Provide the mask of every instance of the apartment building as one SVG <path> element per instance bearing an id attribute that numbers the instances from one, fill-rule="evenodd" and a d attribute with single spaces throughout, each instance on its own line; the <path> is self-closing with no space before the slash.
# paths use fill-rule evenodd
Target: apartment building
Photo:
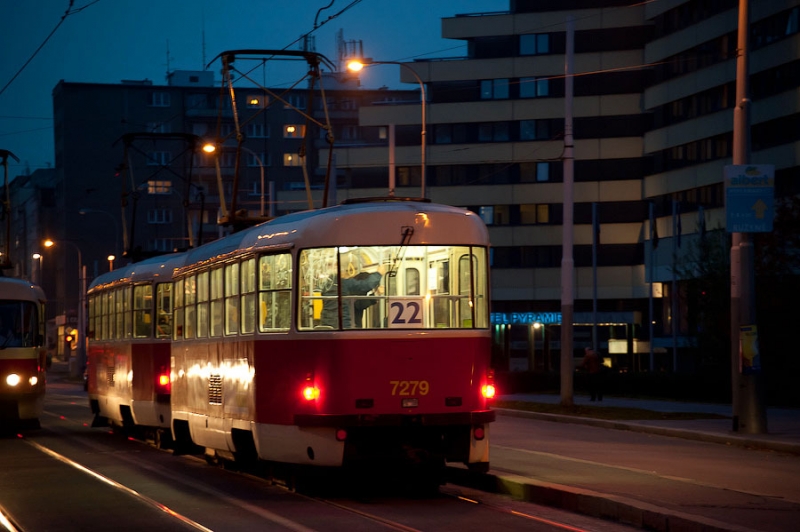
<path id="1" fill-rule="evenodd" d="M 508 12 L 458 15 L 441 20 L 443 37 L 467 42 L 467 57 L 406 62 L 400 72 L 402 82 L 424 81 L 427 92 L 427 155 L 424 186 L 431 200 L 466 207 L 479 213 L 489 226 L 493 250 L 492 299 L 496 346 L 501 364 L 520 369 L 558 368 L 564 185 L 563 158 L 566 105 L 572 109 L 574 144 L 574 235 L 575 351 L 594 343 L 620 368 L 632 370 L 692 370 L 700 363 L 692 344 L 691 298 L 675 279 L 687 249 L 703 228 L 725 228 L 723 171 L 731 163 L 736 71 L 737 0 L 701 0 L 637 3 L 615 0 L 565 0 L 561 1 L 510 1 Z M 798 85 L 800 75 L 797 1 L 750 2 L 751 163 L 774 164 L 776 198 L 800 194 L 798 160 Z M 399 195 L 418 196 L 421 185 L 419 144 L 420 106 L 373 106 L 360 108 L 361 127 L 397 127 L 395 147 L 384 142 L 336 149 L 337 164 L 353 187 L 368 188 L 385 173 L 389 149 L 396 155 Z M 565 100 L 566 20 L 574 20 L 573 99 Z M 386 189 L 381 186 L 373 189 L 340 191 L 340 195 L 372 194 Z"/>
<path id="2" fill-rule="evenodd" d="M 251 85 L 236 86 L 233 97 L 237 102 L 238 135 L 229 91 L 210 71 L 172 71 L 163 85 L 147 80 L 127 80 L 114 84 L 60 81 L 53 90 L 56 169 L 50 183 L 56 204 L 51 208 L 52 225 L 35 233 L 54 242 L 52 249 L 40 251 L 44 258 L 43 281 L 54 288 L 48 294 L 60 316 L 76 317 L 81 287 L 110 268 L 149 256 L 196 246 L 236 229 L 235 224 L 219 225 L 224 217 L 249 224 L 267 217 L 321 206 L 328 161 L 318 159 L 319 145 L 354 142 L 358 137 L 358 109 L 364 99 L 370 102 L 402 100 L 419 91 L 352 91 L 350 78 L 331 74 L 325 81 L 325 107 L 317 84 L 312 90 L 302 84 L 292 89 Z M 202 149 L 208 142 L 217 146 L 211 155 Z M 39 249 L 41 242 L 28 242 L 26 249 Z M 20 276 L 32 278 L 35 270 L 29 269 Z M 13 262 L 30 261 L 20 254 Z M 330 118 L 330 134 L 324 126 Z M 313 194 L 306 194 L 306 181 Z M 335 189 L 337 174 L 331 177 Z M 296 199 L 282 195 L 296 193 Z M 241 134 L 241 150 L 236 149 Z"/>

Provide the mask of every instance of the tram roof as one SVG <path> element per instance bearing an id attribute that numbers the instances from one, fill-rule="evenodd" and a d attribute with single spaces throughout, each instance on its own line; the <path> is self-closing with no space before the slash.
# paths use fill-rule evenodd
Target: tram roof
<path id="1" fill-rule="evenodd" d="M 89 285 L 89 292 L 97 287 L 121 283 L 155 281 L 165 282 L 170 281 L 175 270 L 184 264 L 187 254 L 183 252 L 152 257 L 100 275 Z"/>
<path id="2" fill-rule="evenodd" d="M 321 209 L 304 211 L 285 215 L 209 243 L 187 252 L 186 265 L 193 265 L 246 251 L 300 247 L 306 248 L 334 246 L 386 245 L 394 235 L 398 245 L 402 242 L 405 228 L 410 227 L 414 229 L 408 245 L 489 245 L 488 230 L 477 214 L 462 208 L 423 201 L 388 200 L 383 198 L 342 204 Z"/>
<path id="3" fill-rule="evenodd" d="M 0 300 L 20 300 L 46 302 L 46 297 L 43 289 L 39 286 L 26 280 L 16 278 L 4 277 L 0 277 Z"/>

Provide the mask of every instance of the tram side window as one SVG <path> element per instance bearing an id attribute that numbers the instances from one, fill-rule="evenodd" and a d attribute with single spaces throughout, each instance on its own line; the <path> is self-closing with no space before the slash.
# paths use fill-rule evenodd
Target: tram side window
<path id="1" fill-rule="evenodd" d="M 256 287 L 256 275 L 255 266 L 256 262 L 255 257 L 242 262 L 240 266 L 241 294 L 241 317 L 240 332 L 243 334 L 251 334 L 255 331 L 256 311 L 256 297 L 255 293 Z"/>
<path id="2" fill-rule="evenodd" d="M 136 285 L 133 290 L 133 311 L 134 333 L 134 338 L 147 338 L 152 336 L 152 285 Z"/>
<path id="3" fill-rule="evenodd" d="M 197 279 L 195 275 L 185 277 L 184 282 L 184 338 L 191 339 L 196 337 L 197 317 L 196 312 L 197 290 Z"/>
<path id="4" fill-rule="evenodd" d="M 131 287 L 126 287 L 122 289 L 123 297 L 123 309 L 124 317 L 123 315 L 124 339 L 130 339 L 133 333 L 132 328 L 132 291 Z"/>
<path id="5" fill-rule="evenodd" d="M 239 263 L 233 263 L 225 266 L 224 274 L 225 300 L 225 335 L 234 335 L 238 333 L 239 329 Z"/>
<path id="6" fill-rule="evenodd" d="M 479 328 L 485 328 L 489 327 L 489 308 L 488 285 L 488 264 L 486 248 L 471 248 L 472 264 L 472 304 L 474 315 L 474 327 Z M 468 286 L 469 280 L 466 276 L 468 272 L 463 272 L 462 281 L 465 287 Z M 469 261 L 464 261 L 464 266 L 469 267 Z"/>
<path id="7" fill-rule="evenodd" d="M 449 296 L 450 292 L 450 260 L 439 260 L 431 263 L 428 271 L 429 279 L 429 288 L 432 294 L 433 312 L 433 326 L 437 328 L 453 328 L 455 324 L 451 321 L 453 316 L 452 301 Z"/>
<path id="8" fill-rule="evenodd" d="M 173 337 L 175 340 L 183 339 L 184 308 L 184 280 L 181 279 L 174 282 L 174 292 L 175 298 L 174 309 L 174 323 L 176 324 Z"/>
<path id="9" fill-rule="evenodd" d="M 100 331 L 99 335 L 101 339 L 106 340 L 108 339 L 108 321 L 107 312 L 108 300 L 107 293 L 104 291 L 99 294 L 98 301 L 98 311 L 99 313 L 98 318 Z"/>
<path id="10" fill-rule="evenodd" d="M 209 286 L 208 284 L 209 272 L 202 272 L 197 275 L 197 332 L 196 336 L 199 338 L 205 338 L 208 336 L 209 324 L 208 304 L 209 296 Z"/>
<path id="11" fill-rule="evenodd" d="M 169 283 L 159 283 L 156 288 L 157 300 L 156 306 L 157 314 L 157 319 L 156 338 L 172 338 L 172 285 Z"/>
<path id="12" fill-rule="evenodd" d="M 115 301 L 115 310 L 114 314 L 115 322 L 115 339 L 121 339 L 124 337 L 123 321 L 124 315 L 124 297 L 125 293 L 123 288 L 121 288 L 116 290 Z"/>
<path id="13" fill-rule="evenodd" d="M 262 256 L 259 260 L 259 309 L 260 313 L 259 328 L 260 332 L 288 330 L 290 326 L 291 290 L 292 286 L 292 259 L 290 253 L 280 253 L 282 254 Z"/>
<path id="14" fill-rule="evenodd" d="M 210 329 L 210 333 L 211 337 L 221 337 L 223 334 L 223 313 L 224 306 L 223 291 L 224 287 L 223 272 L 223 268 L 216 268 L 210 272 L 211 279 L 210 290 L 211 301 L 210 304 L 210 318 L 211 322 Z"/>
<path id="15" fill-rule="evenodd" d="M 87 337 L 90 339 L 96 339 L 97 335 L 95 322 L 96 318 L 96 296 L 93 295 L 88 297 L 88 309 L 87 332 Z"/>

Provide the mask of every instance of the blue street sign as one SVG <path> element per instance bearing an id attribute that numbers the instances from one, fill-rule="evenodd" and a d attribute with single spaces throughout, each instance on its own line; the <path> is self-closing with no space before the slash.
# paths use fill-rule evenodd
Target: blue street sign
<path id="1" fill-rule="evenodd" d="M 773 228 L 773 221 L 775 213 L 774 204 L 774 165 L 730 165 L 725 167 L 725 190 L 726 228 L 728 232 L 737 233 L 771 232 Z"/>

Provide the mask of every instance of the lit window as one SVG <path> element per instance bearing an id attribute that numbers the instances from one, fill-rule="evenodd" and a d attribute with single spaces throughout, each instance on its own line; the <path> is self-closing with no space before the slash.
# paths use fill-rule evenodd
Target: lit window
<path id="1" fill-rule="evenodd" d="M 152 180 L 147 182 L 147 193 L 150 194 L 165 194 L 163 195 L 171 194 L 172 190 L 172 186 L 171 181 L 167 180 Z"/>
<path id="2" fill-rule="evenodd" d="M 259 109 L 264 108 L 268 100 L 267 96 L 259 95 L 248 95 L 246 98 L 247 106 L 248 108 Z"/>
<path id="3" fill-rule="evenodd" d="M 297 167 L 302 166 L 303 163 L 301 157 L 296 153 L 285 153 L 283 157 L 284 161 L 283 166 L 292 167 Z"/>
<path id="4" fill-rule="evenodd" d="M 305 125 L 287 124 L 283 126 L 283 138 L 303 138 L 305 135 Z"/>

